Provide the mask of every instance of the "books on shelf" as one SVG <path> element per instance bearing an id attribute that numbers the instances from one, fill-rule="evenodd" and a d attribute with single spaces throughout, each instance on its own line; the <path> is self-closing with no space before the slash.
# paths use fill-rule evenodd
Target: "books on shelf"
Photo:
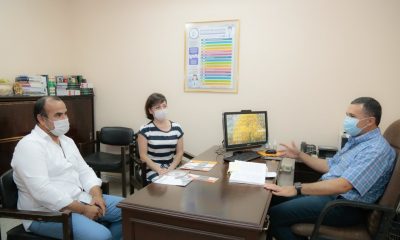
<path id="1" fill-rule="evenodd" d="M 81 83 L 80 87 L 81 93 L 81 95 L 93 95 L 93 83 L 89 83 L 85 82 L 86 83 Z"/>
<path id="2" fill-rule="evenodd" d="M 37 75 L 20 75 L 15 78 L 15 82 L 20 84 L 21 87 L 23 91 L 23 95 L 28 96 L 45 96 L 48 94 L 47 89 L 47 79 L 45 76 Z"/>
<path id="3" fill-rule="evenodd" d="M 266 176 L 268 169 L 265 163 L 244 162 L 242 161 L 235 161 L 229 163 L 228 173 L 230 173 L 229 182 L 232 183 L 255 184 L 253 185 L 264 185 Z"/>
<path id="4" fill-rule="evenodd" d="M 181 165 L 180 169 L 190 170 L 203 171 L 210 171 L 217 163 L 216 161 L 212 161 L 196 160 L 191 160 L 182 166 Z"/>
<path id="5" fill-rule="evenodd" d="M 87 95 L 93 95 L 93 85 L 92 83 L 88 83 L 86 79 L 85 79 L 80 75 L 69 75 L 65 76 L 55 76 L 56 86 L 57 84 L 56 91 L 57 95 L 60 96 L 68 96 Z"/>
<path id="6" fill-rule="evenodd" d="M 165 174 L 158 177 L 154 182 L 156 183 L 170 185 L 182 186 L 186 186 L 188 184 L 193 180 L 192 177 L 189 176 L 188 171 L 177 170 L 173 170 L 169 172 L 168 172 Z"/>
<path id="7" fill-rule="evenodd" d="M 49 75 L 20 75 L 15 78 L 15 82 L 21 87 L 22 91 L 20 94 L 28 96 L 47 96 L 45 95 L 54 96 L 66 96 L 89 95 L 93 95 L 93 84 L 88 82 L 80 75 L 60 75 L 52 77 L 49 77 Z"/>

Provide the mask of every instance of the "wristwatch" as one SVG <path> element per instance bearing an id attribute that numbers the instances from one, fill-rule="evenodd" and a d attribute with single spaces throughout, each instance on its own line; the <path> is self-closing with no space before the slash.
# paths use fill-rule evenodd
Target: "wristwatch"
<path id="1" fill-rule="evenodd" d="M 294 186 L 297 192 L 297 195 L 302 195 L 301 191 L 302 187 L 302 183 L 300 182 L 296 182 L 295 184 L 294 182 Z"/>

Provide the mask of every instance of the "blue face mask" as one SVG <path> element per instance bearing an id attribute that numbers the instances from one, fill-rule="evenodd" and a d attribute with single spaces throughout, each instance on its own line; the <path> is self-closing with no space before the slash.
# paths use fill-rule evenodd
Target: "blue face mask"
<path id="1" fill-rule="evenodd" d="M 344 130 L 351 136 L 354 137 L 358 135 L 362 130 L 362 129 L 357 127 L 357 125 L 359 121 L 359 119 L 347 116 L 346 116 L 343 123 Z"/>

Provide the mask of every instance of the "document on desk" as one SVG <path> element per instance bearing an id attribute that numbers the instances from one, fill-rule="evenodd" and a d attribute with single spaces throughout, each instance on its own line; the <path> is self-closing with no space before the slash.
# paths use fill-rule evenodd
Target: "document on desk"
<path id="1" fill-rule="evenodd" d="M 154 182 L 156 183 L 169 185 L 184 186 L 188 185 L 193 179 L 189 176 L 188 171 L 176 170 L 174 170 L 158 177 Z"/>
<path id="2" fill-rule="evenodd" d="M 193 180 L 202 181 L 213 183 L 215 183 L 218 179 L 219 178 L 213 177 L 212 177 L 200 175 L 189 173 L 189 176 L 193 178 Z"/>
<path id="3" fill-rule="evenodd" d="M 230 173 L 229 182 L 232 183 L 239 183 L 259 185 L 264 185 L 267 171 L 268 171 L 267 167 L 265 163 L 258 163 L 238 161 L 234 161 L 236 162 L 230 162 L 229 165 L 228 173 Z"/>
<path id="4" fill-rule="evenodd" d="M 215 161 L 195 160 L 191 160 L 179 168 L 182 169 L 199 171 L 209 171 L 218 163 Z"/>

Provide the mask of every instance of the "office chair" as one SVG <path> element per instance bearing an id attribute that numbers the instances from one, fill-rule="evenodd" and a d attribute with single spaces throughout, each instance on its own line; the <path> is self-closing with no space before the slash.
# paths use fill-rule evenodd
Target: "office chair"
<path id="1" fill-rule="evenodd" d="M 46 212 L 22 210 L 17 210 L 18 190 L 13 178 L 13 168 L 0 175 L 0 196 L 2 200 L 2 206 L 0 209 L 0 217 L 27 220 L 51 222 L 59 222 L 63 224 L 63 239 L 66 240 L 72 239 L 72 230 L 71 213 L 70 211 L 58 212 Z M 50 240 L 55 238 L 51 238 L 38 235 L 31 232 L 26 232 L 22 224 L 21 224 L 7 231 L 7 240 Z M 104 194 L 109 194 L 109 182 L 103 182 L 101 187 Z"/>
<path id="2" fill-rule="evenodd" d="M 130 169 L 130 176 L 131 180 L 130 183 L 130 193 L 133 194 L 134 192 L 134 188 L 140 189 L 148 185 L 150 183 L 147 181 L 146 174 L 147 165 L 146 163 L 141 161 L 140 157 L 138 144 L 137 139 L 137 135 L 139 134 L 135 134 L 135 142 L 132 153 Z M 185 158 L 189 160 L 195 158 L 193 157 L 195 156 L 190 153 L 186 152 L 184 152 L 182 161 L 181 164 Z"/>
<path id="3" fill-rule="evenodd" d="M 83 145 L 96 143 L 96 149 L 95 153 L 90 154 L 84 157 L 84 159 L 87 163 L 96 173 L 101 178 L 101 172 L 110 172 L 121 173 L 122 183 L 122 196 L 125 197 L 127 196 L 126 186 L 127 187 L 126 177 L 127 165 L 131 162 L 130 158 L 133 154 L 132 153 L 133 149 L 132 146 L 134 142 L 134 132 L 131 128 L 119 127 L 104 127 L 100 129 L 102 130 L 96 132 L 96 138 L 94 141 L 86 143 L 78 143 L 82 152 Z M 100 151 L 100 144 L 103 144 L 115 146 L 120 146 L 121 150 L 120 154 L 114 154 Z"/>
<path id="4" fill-rule="evenodd" d="M 60 212 L 41 212 L 37 211 L 17 210 L 18 190 L 16 185 L 13 180 L 13 170 L 11 169 L 4 173 L 0 177 L 0 194 L 2 201 L 2 208 L 0 208 L 0 217 L 40 221 L 55 222 L 59 222 L 63 224 L 63 239 L 66 240 L 72 239 L 72 230 L 71 213 L 70 211 Z M 51 238 L 40 236 L 30 232 L 26 232 L 22 224 L 21 224 L 7 231 L 7 240 L 21 240 L 23 239 L 42 240 L 54 239 Z"/>
<path id="5" fill-rule="evenodd" d="M 336 200 L 329 203 L 324 208 L 315 224 L 311 224 L 301 223 L 293 225 L 291 228 L 294 233 L 301 236 L 311 237 L 312 240 L 322 236 L 329 239 L 339 239 L 350 240 L 361 239 L 365 240 L 372 239 L 386 239 L 393 219 L 396 213 L 396 209 L 400 200 L 400 119 L 390 125 L 386 130 L 383 135 L 389 143 L 396 151 L 397 156 L 395 166 L 392 175 L 383 195 L 377 203 L 373 204 L 362 203 L 353 201 L 343 200 Z M 322 225 L 323 220 L 329 210 L 338 206 L 347 206 L 365 209 L 370 211 L 367 215 L 366 222 L 359 225 L 348 227 L 334 227 Z"/>

